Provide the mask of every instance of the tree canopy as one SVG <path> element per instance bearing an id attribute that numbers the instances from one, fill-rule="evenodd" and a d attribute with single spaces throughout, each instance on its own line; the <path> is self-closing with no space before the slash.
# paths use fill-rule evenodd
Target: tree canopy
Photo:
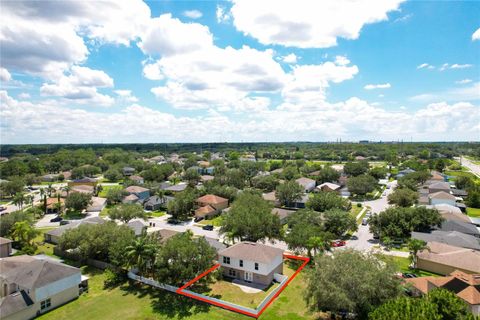
<path id="1" fill-rule="evenodd" d="M 324 212 L 325 211 L 336 208 L 345 210 L 349 210 L 351 207 L 350 201 L 340 196 L 334 192 L 319 192 L 313 195 L 307 202 L 307 207 L 316 211 Z"/>
<path id="2" fill-rule="evenodd" d="M 367 161 L 361 161 L 359 162 L 347 162 L 344 166 L 344 170 L 345 174 L 352 176 L 357 176 L 365 174 L 369 169 L 369 165 Z"/>
<path id="3" fill-rule="evenodd" d="M 65 201 L 65 204 L 66 208 L 76 211 L 81 211 L 85 209 L 91 204 L 92 200 L 91 201 L 92 196 L 89 194 L 78 192 L 71 192 L 67 197 Z"/>
<path id="4" fill-rule="evenodd" d="M 115 220 L 119 220 L 125 223 L 127 223 L 131 220 L 135 218 L 140 218 L 146 220 L 148 216 L 141 205 L 137 204 L 121 204 L 109 210 L 108 214 L 110 219 Z"/>
<path id="5" fill-rule="evenodd" d="M 350 177 L 347 181 L 347 186 L 349 191 L 354 194 L 360 195 L 364 195 L 374 190 L 377 184 L 377 182 L 375 178 L 369 175 L 363 174 L 361 175 Z"/>
<path id="6" fill-rule="evenodd" d="M 337 237 L 339 237 L 349 230 L 354 231 L 358 230 L 358 226 L 356 222 L 356 218 L 352 216 L 349 212 L 339 209 L 329 209 L 323 214 L 325 231 L 329 232 Z"/>
<path id="7" fill-rule="evenodd" d="M 295 181 L 291 180 L 277 186 L 276 191 L 276 196 L 279 201 L 284 205 L 288 206 L 292 206 L 295 201 L 300 200 L 303 194 L 304 189 Z"/>
<path id="8" fill-rule="evenodd" d="M 394 192 L 388 195 L 388 202 L 389 204 L 393 204 L 402 207 L 410 207 L 418 202 L 418 192 L 412 190 L 407 188 L 397 188 Z"/>

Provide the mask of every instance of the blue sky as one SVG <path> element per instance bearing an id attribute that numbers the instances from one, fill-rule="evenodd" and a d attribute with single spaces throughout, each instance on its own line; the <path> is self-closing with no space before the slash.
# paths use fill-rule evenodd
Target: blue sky
<path id="1" fill-rule="evenodd" d="M 1 143 L 157 142 L 273 141 L 388 140 L 411 139 L 420 141 L 479 140 L 480 131 L 480 1 L 411 1 L 391 0 L 354 3 L 347 1 L 253 1 L 235 0 L 230 2 L 194 1 L 57 2 L 3 2 L 1 34 Z"/>

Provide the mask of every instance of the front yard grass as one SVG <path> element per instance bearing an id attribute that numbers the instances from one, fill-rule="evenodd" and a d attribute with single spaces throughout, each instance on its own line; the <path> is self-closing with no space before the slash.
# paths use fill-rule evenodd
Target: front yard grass
<path id="1" fill-rule="evenodd" d="M 221 226 L 222 218 L 222 216 L 220 215 L 218 216 L 217 216 L 212 219 L 206 219 L 202 220 L 199 222 L 198 223 L 202 225 L 212 225 L 216 227 L 217 227 Z"/>
<path id="2" fill-rule="evenodd" d="M 392 256 L 387 256 L 385 255 L 381 258 L 383 259 L 391 261 L 397 266 L 400 272 L 405 273 L 411 273 L 416 275 L 420 277 L 425 276 L 441 276 L 441 275 L 422 270 L 419 269 L 415 270 L 409 268 L 410 263 L 410 259 L 408 258 Z"/>
<path id="3" fill-rule="evenodd" d="M 450 176 L 454 177 L 453 179 L 454 181 L 455 177 L 463 176 L 464 177 L 469 177 L 473 180 L 475 181 L 479 178 L 478 177 L 474 175 L 474 174 L 470 172 L 458 171 L 447 171 L 443 172 L 448 176 Z"/>
<path id="4" fill-rule="evenodd" d="M 44 254 L 50 256 L 55 256 L 53 252 L 55 245 L 48 243 L 44 242 L 44 233 L 54 229 L 56 229 L 55 228 L 48 228 L 40 228 L 36 229 L 41 232 L 35 237 L 33 241 L 37 246 L 37 250 L 36 248 L 35 254 Z"/>
<path id="5" fill-rule="evenodd" d="M 98 197 L 102 197 L 105 198 L 107 197 L 107 193 L 109 189 L 121 189 L 124 187 L 117 185 L 108 185 L 106 186 L 102 186 L 102 192 L 101 190 L 98 194 Z"/>
<path id="6" fill-rule="evenodd" d="M 85 218 L 86 214 L 80 213 L 82 212 L 72 211 L 67 211 L 63 213 L 62 218 L 66 220 L 77 220 Z"/>
<path id="7" fill-rule="evenodd" d="M 37 318 L 41 320 L 57 320 L 126 319 L 154 319 L 165 320 L 169 319 L 196 320 L 221 320 L 225 319 L 236 320 L 248 320 L 252 318 L 219 308 L 179 295 L 162 290 L 135 283 L 127 283 L 111 289 L 105 289 L 103 285 L 105 278 L 104 272 L 89 267 L 83 273 L 89 276 L 89 292 L 82 295 L 77 299 L 45 314 Z M 266 310 L 261 316 L 261 320 L 275 320 L 279 319 L 294 320 L 311 320 L 318 319 L 319 314 L 313 314 L 309 312 L 303 298 L 306 286 L 302 270 L 297 276 L 285 289 L 280 295 Z M 289 268 L 285 268 L 284 273 L 289 276 L 295 271 Z"/>
<path id="8" fill-rule="evenodd" d="M 480 218 L 480 208 L 472 208 L 468 207 L 466 210 L 468 216 L 471 217 L 476 218 Z"/>
<path id="9" fill-rule="evenodd" d="M 151 217 L 160 217 L 165 215 L 166 213 L 166 211 L 162 210 L 156 210 L 158 211 L 154 211 L 148 212 L 148 216 Z"/>

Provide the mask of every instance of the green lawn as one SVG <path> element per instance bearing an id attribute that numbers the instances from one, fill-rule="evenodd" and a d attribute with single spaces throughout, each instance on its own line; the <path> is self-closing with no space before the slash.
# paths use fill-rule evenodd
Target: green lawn
<path id="1" fill-rule="evenodd" d="M 206 219 L 202 220 L 199 222 L 198 223 L 202 225 L 212 225 L 216 227 L 221 226 L 222 217 L 220 214 L 212 219 Z"/>
<path id="2" fill-rule="evenodd" d="M 101 217 L 107 217 L 108 215 L 109 210 L 114 207 L 114 205 L 110 205 L 106 204 L 108 205 L 103 209 L 102 210 L 99 215 Z"/>
<path id="3" fill-rule="evenodd" d="M 352 204 L 352 209 L 351 207 L 350 213 L 355 219 L 357 216 L 363 208 L 363 206 L 359 207 L 358 208 L 356 204 Z"/>
<path id="4" fill-rule="evenodd" d="M 473 179 L 474 181 L 478 179 L 474 174 L 470 172 L 458 171 L 445 171 L 444 173 L 449 176 L 457 177 L 460 176 L 469 177 Z M 454 177 L 453 180 L 455 179 Z"/>
<path id="5" fill-rule="evenodd" d="M 43 320 L 59 320 L 122 319 L 153 319 L 214 320 L 227 319 L 236 320 L 250 320 L 251 318 L 203 303 L 159 289 L 155 289 L 137 284 L 125 284 L 113 289 L 103 289 L 103 282 L 105 278 L 103 273 L 95 269 L 87 269 L 85 273 L 90 276 L 88 293 L 82 295 L 78 299 L 37 318 Z M 318 315 L 310 313 L 303 299 L 305 288 L 303 270 L 285 289 L 280 295 L 267 309 L 261 317 L 262 320 L 271 320 L 284 319 L 289 320 L 312 319 L 318 319 Z M 289 275 L 293 273 L 293 270 L 285 268 L 285 274 Z"/>
<path id="6" fill-rule="evenodd" d="M 99 192 L 98 196 L 101 197 L 106 198 L 108 190 L 111 189 L 121 189 L 124 187 L 120 186 L 116 186 L 117 185 L 113 186 L 102 186 L 102 190 L 103 191 Z"/>
<path id="7" fill-rule="evenodd" d="M 162 210 L 156 210 L 158 211 L 153 211 L 148 213 L 149 216 L 152 217 L 160 217 L 165 215 L 166 213 L 166 211 Z"/>
<path id="8" fill-rule="evenodd" d="M 467 210 L 466 211 L 468 216 L 473 217 L 480 218 L 480 209 L 478 208 L 467 208 Z"/>
<path id="9" fill-rule="evenodd" d="M 68 211 L 64 213 L 63 212 L 62 218 L 66 220 L 77 220 L 85 218 L 86 215 L 82 213 L 73 211 Z"/>
<path id="10" fill-rule="evenodd" d="M 405 273 L 403 272 L 412 273 L 418 276 L 442 276 L 437 274 L 422 270 L 418 270 L 418 268 L 415 272 L 414 270 L 409 268 L 410 263 L 410 259 L 408 258 L 392 256 L 383 256 L 383 259 L 393 261 L 397 266 L 400 272 Z"/>
<path id="11" fill-rule="evenodd" d="M 54 229 L 56 228 L 39 228 L 38 231 L 41 231 L 40 232 L 34 240 L 37 246 L 37 250 L 36 250 L 35 254 L 45 254 L 51 256 L 55 256 L 53 252 L 53 247 L 54 249 L 55 245 L 49 243 L 45 243 L 44 240 L 44 233 Z"/>

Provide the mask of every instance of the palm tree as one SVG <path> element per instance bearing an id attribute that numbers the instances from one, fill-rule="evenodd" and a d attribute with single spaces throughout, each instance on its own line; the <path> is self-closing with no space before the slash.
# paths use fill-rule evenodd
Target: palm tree
<path id="1" fill-rule="evenodd" d="M 67 184 L 66 186 L 61 189 L 66 192 L 66 196 L 68 197 L 69 196 L 69 192 L 73 189 Z"/>
<path id="2" fill-rule="evenodd" d="M 24 198 L 26 198 L 26 201 L 25 201 L 27 205 L 31 205 L 33 208 L 34 196 L 32 195 L 28 195 Z"/>
<path id="3" fill-rule="evenodd" d="M 31 226 L 28 222 L 29 221 L 21 221 L 15 223 L 12 228 L 12 237 L 18 241 L 23 245 L 30 245 L 32 244 L 32 240 L 35 238 L 38 233 L 38 231 Z"/>
<path id="4" fill-rule="evenodd" d="M 47 188 L 47 192 L 49 197 L 51 197 L 51 195 L 54 190 L 53 186 L 51 185 L 53 184 L 49 184 Z"/>
<path id="5" fill-rule="evenodd" d="M 134 242 L 126 248 L 126 254 L 128 261 L 128 267 L 137 267 L 140 273 L 147 273 L 153 264 L 157 247 L 156 248 L 155 244 L 149 241 L 150 240 L 146 233 L 141 235 L 141 236 L 134 240 Z"/>
<path id="6" fill-rule="evenodd" d="M 24 193 L 20 192 L 19 192 L 15 194 L 13 201 L 13 203 L 19 207 L 21 211 L 23 209 L 23 205 L 25 202 L 25 197 Z"/>
<path id="7" fill-rule="evenodd" d="M 408 248 L 410 252 L 410 258 L 412 262 L 413 266 L 413 269 L 416 270 L 417 268 L 418 252 L 425 250 L 431 251 L 430 250 L 430 249 L 425 241 L 417 239 L 411 239 L 408 244 Z"/>
<path id="8" fill-rule="evenodd" d="M 309 257 L 312 257 L 311 252 L 312 249 L 313 251 L 313 255 L 315 256 L 319 253 L 329 249 L 330 247 L 330 237 L 322 233 L 321 234 L 309 238 L 307 242 L 307 248 Z"/>

